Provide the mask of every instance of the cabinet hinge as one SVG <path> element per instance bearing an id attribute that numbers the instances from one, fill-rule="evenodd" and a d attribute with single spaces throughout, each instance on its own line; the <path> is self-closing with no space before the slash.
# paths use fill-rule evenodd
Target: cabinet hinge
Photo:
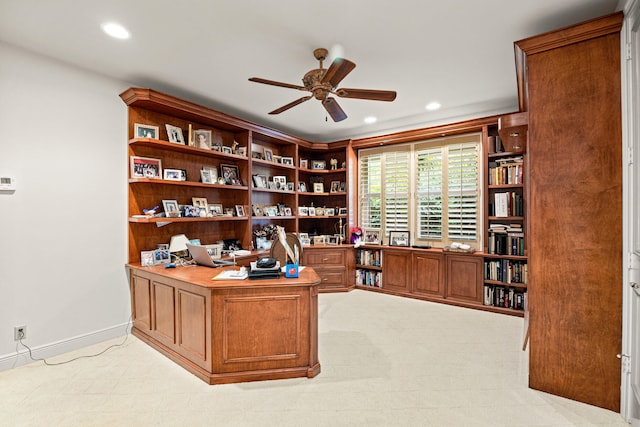
<path id="1" fill-rule="evenodd" d="M 618 354 L 617 357 L 622 360 L 621 361 L 622 373 L 625 374 L 630 374 L 631 372 L 631 358 L 629 355 L 623 354 Z"/>
<path id="2" fill-rule="evenodd" d="M 630 43 L 626 43 L 626 47 L 625 58 L 628 62 L 630 60 L 633 58 L 632 51 L 632 44 Z"/>

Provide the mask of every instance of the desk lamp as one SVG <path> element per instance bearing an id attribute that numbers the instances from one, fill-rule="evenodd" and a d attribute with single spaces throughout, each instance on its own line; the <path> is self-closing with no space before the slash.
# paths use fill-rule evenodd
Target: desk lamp
<path id="1" fill-rule="evenodd" d="M 182 234 L 172 236 L 170 241 L 169 248 L 169 252 L 179 259 L 187 255 L 188 251 L 186 244 L 190 242 L 188 238 L 183 234 Z"/>

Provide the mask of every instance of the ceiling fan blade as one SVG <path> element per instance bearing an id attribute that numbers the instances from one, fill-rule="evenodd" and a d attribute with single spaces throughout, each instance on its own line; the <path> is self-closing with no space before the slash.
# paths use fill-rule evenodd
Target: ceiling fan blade
<path id="1" fill-rule="evenodd" d="M 310 96 L 303 97 L 296 100 L 277 109 L 270 112 L 268 113 L 273 115 L 281 113 L 295 106 L 312 98 L 311 94 Z"/>
<path id="2" fill-rule="evenodd" d="M 247 79 L 250 81 L 270 85 L 282 87 L 295 89 L 302 90 L 307 90 L 306 88 L 302 86 L 285 83 L 270 80 L 254 77 Z"/>
<path id="3" fill-rule="evenodd" d="M 354 98 L 371 100 L 384 101 L 394 101 L 397 95 L 395 91 L 372 90 L 362 89 L 345 88 L 341 88 L 335 92 L 339 97 L 348 98 Z"/>
<path id="4" fill-rule="evenodd" d="M 342 109 L 334 98 L 326 97 L 322 102 L 322 104 L 326 110 L 335 122 L 339 122 L 347 118 L 346 113 Z"/>
<path id="5" fill-rule="evenodd" d="M 342 58 L 336 58 L 331 65 L 327 70 L 322 78 L 321 83 L 330 83 L 332 88 L 334 88 L 355 68 L 356 64 L 346 59 Z"/>

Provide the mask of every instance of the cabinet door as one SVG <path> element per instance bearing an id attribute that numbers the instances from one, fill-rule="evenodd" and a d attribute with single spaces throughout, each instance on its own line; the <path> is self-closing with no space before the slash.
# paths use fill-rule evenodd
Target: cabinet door
<path id="1" fill-rule="evenodd" d="M 455 299 L 467 302 L 472 302 L 481 304 L 483 295 L 482 289 L 483 278 L 482 274 L 483 266 L 483 259 L 475 256 L 450 255 L 446 255 L 447 270 L 446 271 L 446 297 L 450 299 Z"/>
<path id="2" fill-rule="evenodd" d="M 413 277 L 411 289 L 412 293 L 429 296 L 433 296 L 444 297 L 444 257 L 440 254 L 430 254 L 414 253 L 412 257 L 412 263 Z"/>
<path id="3" fill-rule="evenodd" d="M 385 289 L 408 292 L 411 278 L 411 252 L 407 251 L 391 250 L 384 250 L 383 255 L 383 273 L 382 288 Z"/>

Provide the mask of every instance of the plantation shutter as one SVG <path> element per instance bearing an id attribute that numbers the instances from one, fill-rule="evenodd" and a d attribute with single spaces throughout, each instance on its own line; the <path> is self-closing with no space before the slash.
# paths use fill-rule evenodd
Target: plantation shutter
<path id="1" fill-rule="evenodd" d="M 478 196 L 478 170 L 479 160 L 478 145 L 474 143 L 449 144 L 447 157 L 448 163 L 447 167 L 448 181 L 448 238 L 452 240 L 477 240 Z"/>
<path id="2" fill-rule="evenodd" d="M 382 169 L 381 154 L 373 154 L 360 157 L 359 162 L 359 173 L 360 219 L 359 224 L 364 228 L 370 228 L 379 229 L 382 223 L 381 219 L 382 215 L 381 207 Z"/>
<path id="3" fill-rule="evenodd" d="M 416 181 L 417 203 L 417 237 L 420 239 L 442 239 L 442 212 L 443 208 L 442 203 L 443 184 L 442 163 L 442 147 L 437 147 L 418 151 L 416 155 L 417 157 L 417 177 Z"/>
<path id="4" fill-rule="evenodd" d="M 409 151 L 394 151 L 384 153 L 384 210 L 385 228 L 386 232 L 400 230 L 409 230 Z"/>

